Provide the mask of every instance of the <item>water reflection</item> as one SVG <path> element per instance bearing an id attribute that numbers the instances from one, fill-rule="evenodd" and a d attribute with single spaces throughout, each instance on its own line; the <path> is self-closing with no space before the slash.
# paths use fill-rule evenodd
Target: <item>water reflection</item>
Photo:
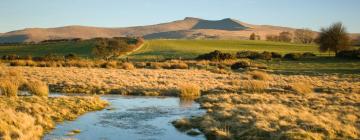
<path id="1" fill-rule="evenodd" d="M 205 111 L 199 110 L 199 105 L 192 100 L 187 100 L 176 98 L 139 97 L 119 96 L 112 95 L 110 96 L 104 96 L 101 98 L 108 100 L 111 104 L 110 108 L 97 112 L 89 113 L 72 122 L 67 122 L 58 126 L 54 131 L 44 137 L 45 140 L 56 139 L 88 139 L 95 140 L 99 139 L 114 140 L 122 139 L 133 140 L 161 139 L 184 140 L 194 140 L 204 139 L 204 137 L 200 135 L 195 137 L 189 136 L 178 131 L 172 126 L 170 122 L 179 118 L 188 116 L 201 115 Z M 83 132 L 74 136 L 66 136 L 67 133 L 74 129 L 79 129 Z"/>

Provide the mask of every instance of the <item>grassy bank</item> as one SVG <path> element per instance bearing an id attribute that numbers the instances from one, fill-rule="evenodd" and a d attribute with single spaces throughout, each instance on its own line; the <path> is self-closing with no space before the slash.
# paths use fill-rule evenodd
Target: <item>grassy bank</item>
<path id="1" fill-rule="evenodd" d="M 356 93 L 340 94 L 311 94 L 301 95 L 299 94 L 251 93 L 245 94 L 217 94 L 204 96 L 199 100 L 201 106 L 208 111 L 204 116 L 187 119 L 188 118 L 177 120 L 173 124 L 182 131 L 190 131 L 191 128 L 197 128 L 204 132 L 209 139 L 258 139 L 287 140 L 297 140 L 301 139 L 312 140 L 335 139 L 360 139 L 360 129 L 358 120 L 360 117 L 358 102 L 360 101 L 360 95 Z"/>
<path id="2" fill-rule="evenodd" d="M 43 134 L 54 128 L 57 122 L 61 122 L 67 120 L 73 120 L 79 116 L 87 112 L 92 111 L 103 109 L 107 104 L 106 102 L 97 97 L 51 97 L 47 99 L 39 97 L 27 97 L 11 98 L 0 96 L 0 139 L 6 140 L 19 139 L 25 140 L 26 139 L 40 139 Z"/>

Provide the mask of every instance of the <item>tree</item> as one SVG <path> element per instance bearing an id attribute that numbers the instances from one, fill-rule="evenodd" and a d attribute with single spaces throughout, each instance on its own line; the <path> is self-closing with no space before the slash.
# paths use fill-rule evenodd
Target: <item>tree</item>
<path id="1" fill-rule="evenodd" d="M 295 29 L 294 36 L 294 40 L 297 42 L 305 44 L 309 44 L 313 42 L 314 38 L 314 32 L 309 29 L 297 29 L 296 31 Z"/>
<path id="2" fill-rule="evenodd" d="M 256 40 L 256 35 L 257 34 L 253 33 L 251 34 L 249 39 L 252 40 Z"/>
<path id="3" fill-rule="evenodd" d="M 326 28 L 322 28 L 318 37 L 316 40 L 316 43 L 318 43 L 320 52 L 324 52 L 331 51 L 335 52 L 335 54 L 337 54 L 341 51 L 350 49 L 350 38 L 345 28 L 342 23 L 338 22 L 340 23 L 335 23 L 330 26 L 331 27 Z"/>
<path id="4" fill-rule="evenodd" d="M 279 41 L 279 36 L 275 35 L 267 35 L 266 38 L 267 41 Z"/>
<path id="5" fill-rule="evenodd" d="M 292 34 L 290 32 L 284 31 L 285 32 L 281 32 L 279 35 L 279 41 L 284 42 L 291 42 L 292 40 Z"/>

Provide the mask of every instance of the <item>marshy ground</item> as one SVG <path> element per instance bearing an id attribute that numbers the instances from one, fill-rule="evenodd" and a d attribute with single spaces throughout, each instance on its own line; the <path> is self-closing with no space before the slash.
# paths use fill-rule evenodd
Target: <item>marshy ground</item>
<path id="1" fill-rule="evenodd" d="M 312 75 L 290 75 L 272 74 L 261 71 L 229 72 L 222 73 L 212 72 L 207 70 L 189 69 L 133 69 L 129 70 L 121 69 L 62 67 L 5 67 L 11 71 L 15 71 L 23 76 L 26 81 L 33 80 L 45 81 L 50 87 L 50 91 L 56 91 L 66 93 L 109 94 L 155 96 L 163 95 L 174 96 L 198 95 L 201 91 L 201 97 L 197 100 L 206 112 L 203 116 L 187 117 L 173 122 L 174 126 L 184 133 L 192 134 L 194 129 L 200 130 L 210 139 L 356 139 L 360 137 L 359 107 L 360 97 L 360 80 L 358 75 L 336 75 L 332 74 Z M 80 109 L 81 113 L 101 108 L 105 104 L 98 104 L 87 106 L 89 101 L 82 101 L 78 98 L 68 97 L 68 99 L 79 100 L 82 104 L 72 107 L 72 102 L 68 103 L 75 112 Z M 157 111 L 149 107 L 142 110 L 135 110 L 135 112 L 147 112 L 150 117 Z M 131 118 L 128 114 L 117 113 L 114 117 Z M 108 114 L 102 118 L 104 122 L 108 121 L 115 114 Z M 10 132 L 5 132 L 6 136 L 11 137 Z M 48 106 L 44 101 L 40 106 Z M 54 103 L 53 107 L 62 106 Z M 81 110 L 85 106 L 88 110 Z M 47 101 L 53 101 L 50 97 Z M 20 133 L 22 130 L 15 130 Z"/>

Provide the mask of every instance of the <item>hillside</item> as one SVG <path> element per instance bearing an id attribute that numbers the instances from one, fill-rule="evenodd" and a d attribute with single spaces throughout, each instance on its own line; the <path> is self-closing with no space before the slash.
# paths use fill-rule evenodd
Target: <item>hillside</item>
<path id="1" fill-rule="evenodd" d="M 9 33 L 0 34 L 0 43 L 29 42 L 37 42 L 52 39 L 75 38 L 80 38 L 87 39 L 97 37 L 141 36 L 143 36 L 147 39 L 157 39 L 161 38 L 170 39 L 192 39 L 197 38 L 214 39 L 246 39 L 251 33 L 255 32 L 263 38 L 269 34 L 277 34 L 283 31 L 292 31 L 295 29 L 275 26 L 259 25 L 253 25 L 229 18 L 221 20 L 214 21 L 188 17 L 182 20 L 172 22 L 153 25 L 122 28 L 102 28 L 98 27 L 76 26 L 69 26 L 53 28 L 31 28 L 8 32 Z"/>

